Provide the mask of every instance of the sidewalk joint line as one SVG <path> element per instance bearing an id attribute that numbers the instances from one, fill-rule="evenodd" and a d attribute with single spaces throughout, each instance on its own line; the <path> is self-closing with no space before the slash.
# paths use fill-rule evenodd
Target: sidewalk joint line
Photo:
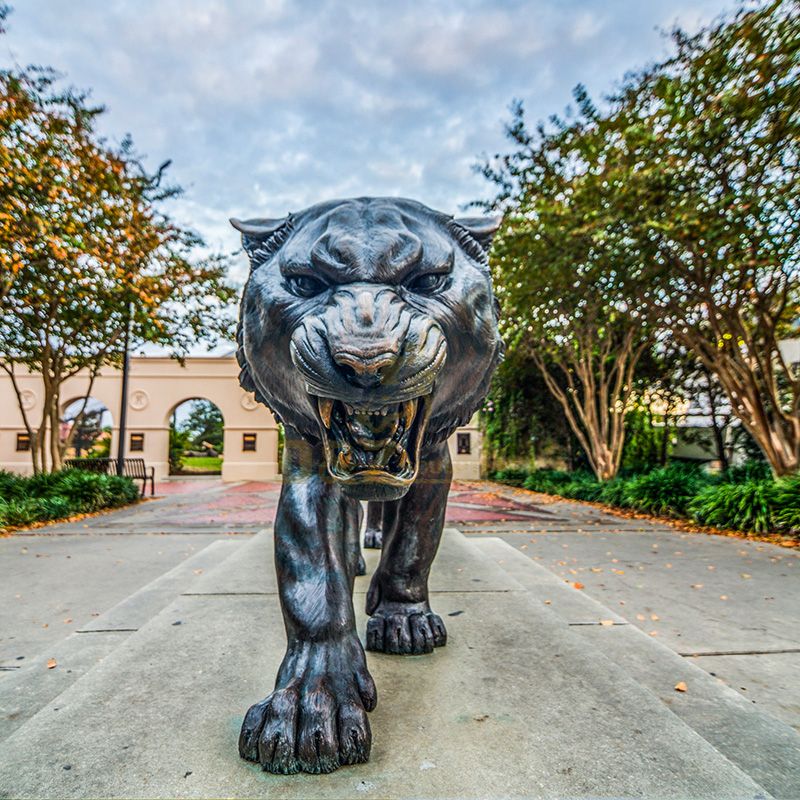
<path id="1" fill-rule="evenodd" d="M 763 655 L 784 654 L 791 654 L 800 653 L 800 648 L 785 648 L 787 649 L 763 650 L 735 651 L 688 652 L 680 652 L 679 655 L 683 657 L 692 658 L 698 657 L 729 656 Z"/>
<path id="2" fill-rule="evenodd" d="M 75 633 L 82 634 L 98 633 L 121 632 L 136 632 L 140 629 L 136 628 L 111 628 L 107 629 L 92 629 L 76 630 Z"/>

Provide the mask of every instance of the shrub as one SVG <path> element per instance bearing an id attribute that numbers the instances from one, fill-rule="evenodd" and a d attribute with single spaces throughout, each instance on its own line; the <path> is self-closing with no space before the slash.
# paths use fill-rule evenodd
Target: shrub
<path id="1" fill-rule="evenodd" d="M 531 472 L 527 477 L 523 485 L 526 489 L 548 493 L 557 493 L 557 489 L 571 482 L 575 478 L 575 473 L 571 473 L 559 470 L 543 468 Z"/>
<path id="2" fill-rule="evenodd" d="M 19 526 L 29 524 L 38 520 L 37 513 L 36 502 L 34 499 L 13 499 L 6 502 L 0 500 L 0 524 Z"/>
<path id="3" fill-rule="evenodd" d="M 711 478 L 696 466 L 675 463 L 628 480 L 622 492 L 625 504 L 633 508 L 647 513 L 677 516 L 684 516 L 689 503 L 702 488 L 710 483 Z"/>
<path id="4" fill-rule="evenodd" d="M 588 501 L 597 501 L 604 485 L 591 476 L 584 474 L 577 474 L 575 478 L 568 483 L 564 484 L 557 488 L 558 493 L 565 497 L 572 499 Z"/>
<path id="5" fill-rule="evenodd" d="M 599 492 L 598 501 L 608 505 L 624 508 L 629 507 L 627 489 L 630 478 L 617 477 L 602 484 Z"/>
<path id="6" fill-rule="evenodd" d="M 528 470 L 520 468 L 509 468 L 495 472 L 494 474 L 494 480 L 506 484 L 514 486 L 521 487 L 529 474 Z"/>
<path id="7" fill-rule="evenodd" d="M 752 480 L 766 480 L 772 477 L 771 469 L 767 461 L 761 460 L 749 460 L 742 464 L 731 467 L 722 474 L 720 480 L 724 482 L 733 483 L 745 483 Z"/>
<path id="8" fill-rule="evenodd" d="M 44 473 L 28 477 L 0 471 L 0 526 L 23 526 L 34 522 L 60 519 L 79 513 L 86 513 L 134 502 L 140 494 L 133 481 L 128 478 L 70 469 L 54 473 Z"/>
<path id="9" fill-rule="evenodd" d="M 752 480 L 745 483 L 723 483 L 706 487 L 688 504 L 688 512 L 692 519 L 702 524 L 751 532 L 763 533 L 773 531 L 775 527 L 773 516 L 778 491 L 776 481 L 769 480 Z"/>
<path id="10" fill-rule="evenodd" d="M 800 535 L 800 474 L 783 478 L 776 483 L 774 498 L 774 521 L 779 530 L 794 535 Z"/>

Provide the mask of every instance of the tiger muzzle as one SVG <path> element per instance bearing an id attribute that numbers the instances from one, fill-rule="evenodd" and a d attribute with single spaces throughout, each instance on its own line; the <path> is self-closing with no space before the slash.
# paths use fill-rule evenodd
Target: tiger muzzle
<path id="1" fill-rule="evenodd" d="M 316 410 L 329 473 L 350 495 L 362 499 L 394 500 L 402 496 L 417 477 L 420 451 L 431 410 L 435 381 L 448 356 L 445 338 L 438 325 L 409 306 L 391 289 L 370 284 L 356 284 L 341 288 L 321 314 L 305 319 L 292 336 L 291 352 L 294 363 L 301 372 Z"/>

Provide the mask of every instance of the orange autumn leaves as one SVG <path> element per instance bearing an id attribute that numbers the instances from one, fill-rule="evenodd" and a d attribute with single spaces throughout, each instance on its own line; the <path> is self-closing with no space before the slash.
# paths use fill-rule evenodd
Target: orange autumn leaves
<path id="1" fill-rule="evenodd" d="M 181 355 L 200 340 L 211 345 L 232 333 L 232 319 L 227 307 L 236 292 L 226 281 L 227 259 L 221 256 L 198 256 L 203 243 L 197 234 L 175 223 L 164 210 L 163 202 L 180 194 L 180 188 L 161 181 L 168 162 L 153 174 L 141 163 L 129 138 L 113 146 L 96 134 L 96 119 L 104 110 L 87 105 L 86 95 L 72 90 L 57 90 L 55 73 L 47 69 L 30 68 L 0 71 L 0 336 L 1 368 L 11 376 L 26 369 L 43 375 L 43 396 L 34 419 L 16 398 L 30 439 L 34 472 L 59 468 L 66 444 L 59 439 L 60 389 L 65 380 L 83 370 L 91 382 L 101 367 L 121 361 L 123 334 L 130 321 L 132 343 L 153 342 Z"/>

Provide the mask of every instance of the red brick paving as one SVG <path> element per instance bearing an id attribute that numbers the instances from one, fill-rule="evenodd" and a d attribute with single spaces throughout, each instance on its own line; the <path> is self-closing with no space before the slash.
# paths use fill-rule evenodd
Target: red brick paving
<path id="1" fill-rule="evenodd" d="M 268 525 L 274 522 L 280 487 L 278 482 L 250 482 L 228 486 L 217 479 L 202 480 L 171 481 L 157 484 L 157 495 L 193 495 L 184 501 L 163 507 L 163 513 L 154 507 L 158 523 L 182 526 L 205 525 Z M 445 521 L 452 523 L 468 522 L 523 521 L 531 517 L 513 513 L 521 510 L 542 511 L 534 506 L 506 497 L 495 491 L 494 486 L 457 482 L 452 485 Z"/>

